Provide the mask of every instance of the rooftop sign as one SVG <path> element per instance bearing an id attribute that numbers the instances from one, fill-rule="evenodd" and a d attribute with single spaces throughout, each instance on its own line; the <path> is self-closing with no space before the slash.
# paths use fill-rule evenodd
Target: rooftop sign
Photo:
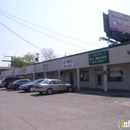
<path id="1" fill-rule="evenodd" d="M 109 24 L 110 30 L 119 31 L 119 32 L 128 33 L 130 34 L 130 16 L 128 15 L 117 12 L 110 10 L 109 11 Z"/>

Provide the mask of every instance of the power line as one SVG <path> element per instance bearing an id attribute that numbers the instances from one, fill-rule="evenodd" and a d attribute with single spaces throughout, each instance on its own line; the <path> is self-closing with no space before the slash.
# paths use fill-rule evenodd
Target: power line
<path id="1" fill-rule="evenodd" d="M 89 49 L 81 47 L 77 45 L 64 41 L 60 39 L 54 37 L 50 35 L 44 33 L 40 31 L 26 25 L 11 18 L 0 13 L 0 15 L 2 15 L 18 23 L 22 25 L 35 31 L 45 35 L 52 38 L 65 43 L 69 44 L 73 46 L 75 46 L 82 49 L 86 50 L 90 50 Z M 24 40 L 25 40 L 25 39 L 24 38 Z M 34 44 L 33 43 L 33 45 L 34 45 Z"/>
<path id="2" fill-rule="evenodd" d="M 22 19 L 18 17 L 14 16 L 10 14 L 0 10 L 0 12 L 4 13 L 5 14 L 10 15 L 10 16 L 18 19 L 27 23 L 31 24 L 35 26 L 43 29 L 57 34 L 71 39 L 76 40 L 80 42 L 86 43 L 92 45 L 100 47 L 101 47 L 103 46 L 99 46 L 95 44 L 94 44 L 81 40 L 80 40 L 76 38 L 65 35 L 54 31 L 43 27 L 36 24 L 30 22 Z M 2 15 L 3 15 L 3 14 L 2 13 Z"/>
<path id="3" fill-rule="evenodd" d="M 12 51 L 13 52 L 18 53 L 20 53 L 16 51 L 11 49 L 11 48 L 8 47 L 0 43 L 0 45 L 1 45 L 6 48 Z"/>
<path id="4" fill-rule="evenodd" d="M 42 49 L 37 46 L 33 44 L 26 40 L 16 33 L 9 28 L 1 22 L 0 23 L 1 25 L 9 31 L 11 32 L 18 37 L 26 42 L 39 50 L 40 50 Z"/>

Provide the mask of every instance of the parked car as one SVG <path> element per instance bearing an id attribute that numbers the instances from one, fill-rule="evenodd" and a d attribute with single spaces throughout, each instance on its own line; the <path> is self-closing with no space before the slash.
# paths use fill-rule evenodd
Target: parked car
<path id="1" fill-rule="evenodd" d="M 66 83 L 61 80 L 57 79 L 45 79 L 45 80 L 39 83 L 40 84 L 35 84 L 31 90 L 31 91 L 40 92 L 38 93 L 43 94 L 43 92 L 45 92 L 50 95 L 51 94 L 54 92 L 59 91 L 65 91 L 72 92 L 73 90 L 73 88 L 71 84 Z"/>
<path id="2" fill-rule="evenodd" d="M 32 82 L 28 79 L 19 79 L 21 80 L 17 80 L 12 83 L 9 83 L 8 88 L 9 89 L 18 90 L 18 87 L 22 84 L 26 84 Z"/>
<path id="3" fill-rule="evenodd" d="M 32 86 L 43 81 L 44 80 L 46 79 L 36 79 L 36 80 L 30 83 L 26 84 L 20 85 L 18 89 L 20 90 L 24 90 L 26 92 L 30 92 L 32 87 L 34 87 Z"/>
<path id="4" fill-rule="evenodd" d="M 10 83 L 11 83 L 17 80 L 22 79 L 24 78 L 20 76 L 18 77 L 5 77 L 2 79 L 2 83 L 5 88 L 8 89 L 9 82 Z"/>

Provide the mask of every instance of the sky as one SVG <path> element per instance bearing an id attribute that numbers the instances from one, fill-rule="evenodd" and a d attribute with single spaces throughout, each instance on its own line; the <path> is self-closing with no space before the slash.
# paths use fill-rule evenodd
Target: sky
<path id="1" fill-rule="evenodd" d="M 0 0 L 0 66 L 7 66 L 10 64 L 7 62 L 2 62 L 2 60 L 10 60 L 10 58 L 5 56 L 23 56 L 29 52 L 35 55 L 39 53 L 41 57 L 41 50 L 44 48 L 52 48 L 59 58 L 60 57 L 65 56 L 65 52 L 67 56 L 70 55 L 101 48 L 108 46 L 108 43 L 104 41 L 99 41 L 99 37 L 104 37 L 106 36 L 104 32 L 103 23 L 103 19 L 102 14 L 103 12 L 107 14 L 109 9 L 126 14 L 130 15 L 130 11 L 129 7 L 130 3 L 130 0 Z M 37 25 L 39 26 L 34 26 L 33 24 Z"/>

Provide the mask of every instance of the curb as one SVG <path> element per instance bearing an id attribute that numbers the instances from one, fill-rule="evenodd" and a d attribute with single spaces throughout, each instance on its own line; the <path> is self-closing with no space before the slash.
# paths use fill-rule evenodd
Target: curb
<path id="1" fill-rule="evenodd" d="M 120 96 L 118 97 L 123 96 L 121 97 L 125 96 L 129 96 L 130 98 L 130 94 L 124 93 L 118 93 L 108 92 L 104 92 L 90 91 L 81 91 L 77 90 L 73 92 L 84 94 L 95 94 L 105 96 Z"/>

